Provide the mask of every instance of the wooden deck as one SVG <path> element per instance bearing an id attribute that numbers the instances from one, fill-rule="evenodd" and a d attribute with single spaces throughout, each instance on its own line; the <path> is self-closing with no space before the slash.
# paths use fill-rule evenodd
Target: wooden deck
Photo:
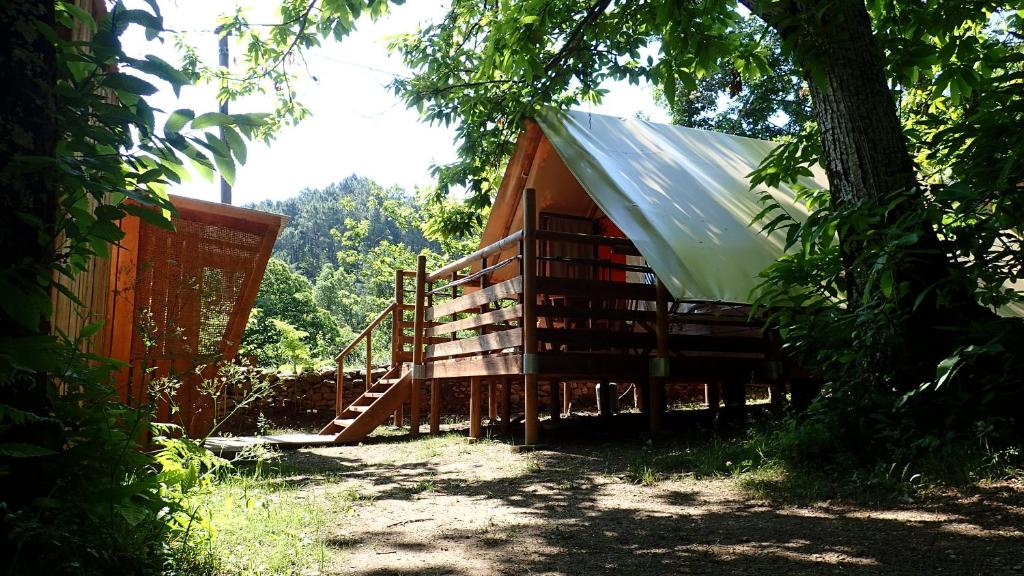
<path id="1" fill-rule="evenodd" d="M 237 454 L 248 448 L 258 445 L 283 449 L 295 449 L 303 447 L 334 444 L 334 439 L 330 436 L 315 434 L 284 434 L 260 436 L 244 436 L 230 437 L 226 436 L 210 437 L 204 442 L 204 446 L 217 455 L 225 456 Z"/>
<path id="2" fill-rule="evenodd" d="M 371 345 L 374 331 L 391 330 L 391 371 L 386 378 L 367 383 L 367 392 L 352 406 L 337 406 L 338 416 L 322 432 L 340 442 L 356 441 L 390 417 L 401 424 L 407 415 L 412 434 L 419 434 L 424 390 L 428 390 L 430 432 L 439 431 L 441 398 L 448 382 L 470 382 L 471 436 L 479 435 L 484 383 L 487 387 L 488 415 L 495 419 L 495 395 L 503 399 L 501 419 L 506 428 L 510 417 L 509 390 L 513 382 L 522 384 L 524 400 L 522 410 L 527 444 L 538 442 L 538 384 L 551 386 L 551 417 L 558 418 L 558 383 L 573 381 L 630 383 L 642 390 L 642 407 L 650 422 L 650 430 L 657 433 L 665 406 L 664 388 L 667 382 L 705 383 L 710 407 L 716 408 L 720 397 L 735 403 L 748 383 L 782 386 L 786 367 L 778 348 L 746 304 L 674 300 L 627 238 L 538 229 L 532 189 L 523 194 L 523 229 L 431 273 L 425 269 L 425 257 L 419 258 L 417 271 L 395 271 L 395 300 L 338 357 L 338 397 L 342 399 L 344 364 L 357 353 L 369 368 L 374 360 Z"/>

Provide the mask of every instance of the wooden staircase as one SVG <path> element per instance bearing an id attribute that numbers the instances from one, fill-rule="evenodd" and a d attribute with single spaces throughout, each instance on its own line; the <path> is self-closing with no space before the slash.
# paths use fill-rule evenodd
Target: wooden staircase
<path id="1" fill-rule="evenodd" d="M 411 378 L 411 373 L 403 370 L 401 365 L 393 368 L 339 413 L 320 431 L 320 435 L 333 435 L 335 443 L 352 443 L 361 441 L 376 428 L 387 421 L 409 399 Z"/>

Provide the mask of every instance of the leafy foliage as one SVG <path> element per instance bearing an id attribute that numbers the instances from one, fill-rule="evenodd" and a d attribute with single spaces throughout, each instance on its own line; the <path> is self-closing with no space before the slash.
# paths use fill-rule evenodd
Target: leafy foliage
<path id="1" fill-rule="evenodd" d="M 51 291 L 59 291 L 80 307 L 79 298 L 67 288 L 95 257 L 104 257 L 123 235 L 116 222 L 129 214 L 159 226 L 172 227 L 173 208 L 167 200 L 166 189 L 196 171 L 211 177 L 215 169 L 230 180 L 236 161 L 245 161 L 245 138 L 255 134 L 264 118 L 259 115 L 196 114 L 187 110 L 174 111 L 163 126 L 156 125 L 156 112 L 146 100 L 164 82 L 176 91 L 189 80 L 158 57 L 133 58 L 123 52 L 119 38 L 129 27 L 141 27 L 151 39 L 161 34 L 162 22 L 157 5 L 151 2 L 148 9 L 128 9 L 118 1 L 100 23 L 72 2 L 18 2 L 3 3 L 4 67 L 24 62 L 32 72 L 26 82 L 12 80 L 3 113 L 4 137 L 0 181 L 5 190 L 0 238 L 5 248 L 0 277 L 0 398 L 0 553 L 5 571 L 67 574 L 158 573 L 187 542 L 187 529 L 179 519 L 188 513 L 180 497 L 194 487 L 197 470 L 212 463 L 208 453 L 191 445 L 187 456 L 166 446 L 154 456 L 140 448 L 149 428 L 149 410 L 122 405 L 110 384 L 115 363 L 79 350 L 102 325 L 90 324 L 78 334 L 50 334 Z M 70 40 L 69 28 L 88 31 L 89 40 Z M 224 128 L 225 140 L 208 129 Z"/>
<path id="2" fill-rule="evenodd" d="M 365 178 L 352 176 L 320 190 L 307 189 L 284 201 L 263 201 L 254 207 L 289 215 L 289 221 L 275 246 L 275 257 L 269 262 L 243 342 L 242 353 L 256 357 L 262 366 L 280 366 L 295 357 L 284 351 L 280 321 L 305 334 L 298 339 L 308 347 L 313 364 L 329 360 L 394 299 L 395 270 L 415 270 L 417 255 L 426 254 L 429 268 L 435 268 L 475 248 L 476 235 L 483 218 L 477 210 L 468 215 L 460 204 L 411 197 L 398 188 L 387 189 Z M 449 236 L 437 228 L 453 213 L 459 213 L 469 233 L 460 237 Z M 386 329 L 374 335 L 374 358 L 387 359 L 391 351 Z"/>
<path id="3" fill-rule="evenodd" d="M 265 200 L 251 205 L 252 208 L 282 214 L 289 218 L 275 245 L 274 256 L 286 262 L 311 281 L 315 280 L 325 264 L 339 265 L 337 248 L 342 238 L 349 237 L 355 244 L 354 249 L 368 251 L 380 241 L 404 244 L 417 251 L 432 245 L 423 235 L 418 226 L 416 210 L 420 205 L 399 188 L 384 188 L 369 179 L 353 175 L 321 189 L 304 189 L 296 196 L 280 201 Z"/>
<path id="4" fill-rule="evenodd" d="M 256 356 L 262 366 L 276 366 L 286 363 L 308 365 L 311 358 L 323 358 L 335 354 L 339 345 L 340 330 L 335 318 L 317 305 L 314 300 L 313 287 L 309 280 L 291 270 L 288 264 L 273 257 L 268 263 L 242 342 L 240 352 L 244 355 Z M 288 326 L 293 330 L 301 326 L 301 336 L 295 336 L 285 341 L 286 331 L 280 326 Z M 305 358 L 298 354 L 300 343 L 305 349 Z"/>
<path id="5" fill-rule="evenodd" d="M 668 108 L 673 124 L 767 140 L 775 140 L 787 135 L 798 135 L 807 123 L 813 121 L 809 93 L 800 72 L 783 50 L 777 34 L 758 19 L 749 16 L 736 24 L 743 33 L 762 38 L 762 47 L 759 52 L 773 73 L 745 79 L 740 68 L 724 68 L 698 80 L 694 89 L 692 84 L 676 80 L 674 102 L 668 103 L 661 88 L 656 89 L 657 99 Z M 737 66 L 746 66 L 738 61 Z"/>

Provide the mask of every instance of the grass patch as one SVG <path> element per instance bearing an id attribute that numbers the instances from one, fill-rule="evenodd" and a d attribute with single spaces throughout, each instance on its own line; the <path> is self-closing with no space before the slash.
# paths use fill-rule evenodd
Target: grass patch
<path id="1" fill-rule="evenodd" d="M 354 489 L 333 485 L 329 474 L 299 474 L 292 471 L 272 467 L 268 472 L 255 467 L 223 476 L 199 501 L 200 512 L 205 517 L 208 549 L 216 567 L 216 574 L 286 575 L 319 574 L 328 572 L 332 561 L 328 540 L 336 528 L 336 519 L 351 514 L 362 499 Z"/>

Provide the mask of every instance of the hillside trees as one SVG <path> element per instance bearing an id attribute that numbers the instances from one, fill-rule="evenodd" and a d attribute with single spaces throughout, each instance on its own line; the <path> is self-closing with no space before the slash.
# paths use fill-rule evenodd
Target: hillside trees
<path id="1" fill-rule="evenodd" d="M 253 206 L 288 215 L 290 219 L 277 241 L 244 336 L 242 353 L 255 357 L 261 365 L 277 367 L 289 360 L 282 346 L 281 320 L 303 334 L 297 338 L 307 346 L 314 362 L 328 361 L 394 299 L 395 269 L 415 270 L 417 255 L 425 254 L 432 269 L 475 248 L 477 224 L 470 223 L 470 233 L 461 240 L 440 234 L 429 225 L 440 220 L 439 211 L 460 209 L 447 202 L 429 202 L 424 195 L 415 197 L 398 188 L 385 188 L 366 178 L 351 176 L 326 188 L 304 190 L 294 197 L 279 201 L 265 201 Z M 374 358 L 388 358 L 390 343 L 382 331 L 374 341 Z"/>

